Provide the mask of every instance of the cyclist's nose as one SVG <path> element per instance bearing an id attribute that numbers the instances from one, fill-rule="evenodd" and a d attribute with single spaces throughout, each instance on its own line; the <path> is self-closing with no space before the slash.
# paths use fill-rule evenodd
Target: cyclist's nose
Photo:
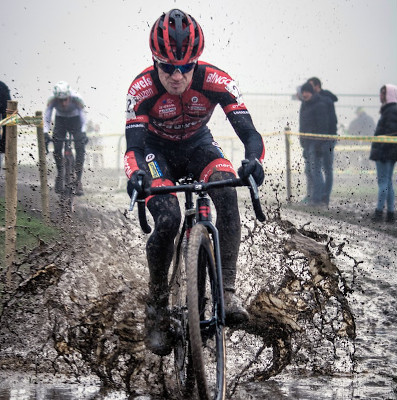
<path id="1" fill-rule="evenodd" d="M 179 80 L 183 78 L 183 75 L 179 69 L 177 69 L 173 72 L 172 77 L 172 79 L 177 80 Z"/>

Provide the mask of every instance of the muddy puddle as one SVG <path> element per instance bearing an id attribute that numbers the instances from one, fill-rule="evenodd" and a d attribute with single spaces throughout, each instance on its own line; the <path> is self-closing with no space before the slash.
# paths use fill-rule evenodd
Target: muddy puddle
<path id="1" fill-rule="evenodd" d="M 228 399 L 254 399 L 392 399 L 397 398 L 397 310 L 396 237 L 367 226 L 358 226 L 312 213 L 268 207 L 269 221 L 264 225 L 257 225 L 248 212 L 243 212 L 243 236 L 238 275 L 239 293 L 250 308 L 251 322 L 243 329 L 227 331 L 228 377 Z M 3 296 L 0 335 L 0 400 L 65 399 L 175 399 L 172 356 L 161 358 L 153 355 L 145 349 L 143 342 L 143 312 L 147 283 L 144 246 L 146 236 L 140 232 L 135 216 L 125 216 L 125 195 L 112 194 L 110 204 L 105 194 L 102 205 L 88 191 L 85 200 L 80 200 L 75 214 L 64 239 L 52 244 L 42 244 L 19 264 L 15 273 L 16 287 Z"/>

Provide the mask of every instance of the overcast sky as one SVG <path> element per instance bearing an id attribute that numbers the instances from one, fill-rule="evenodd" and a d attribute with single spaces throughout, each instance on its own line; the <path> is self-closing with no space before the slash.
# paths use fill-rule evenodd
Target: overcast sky
<path id="1" fill-rule="evenodd" d="M 338 94 L 375 94 L 384 83 L 397 83 L 397 0 L 232 0 L 224 1 L 202 0 L 191 1 L 157 0 L 70 0 L 66 1 L 46 0 L 19 0 L 5 4 L 2 0 L 0 28 L 1 48 L 0 80 L 6 82 L 24 115 L 29 115 L 44 108 L 53 86 L 58 80 L 66 80 L 81 94 L 88 107 L 89 118 L 101 124 L 102 132 L 122 132 L 124 128 L 125 95 L 133 78 L 152 62 L 147 39 L 150 28 L 163 11 L 179 8 L 193 15 L 203 27 L 206 45 L 202 58 L 228 72 L 238 82 L 243 93 L 291 93 L 310 76 L 318 76 L 323 82 L 323 86 Z"/>

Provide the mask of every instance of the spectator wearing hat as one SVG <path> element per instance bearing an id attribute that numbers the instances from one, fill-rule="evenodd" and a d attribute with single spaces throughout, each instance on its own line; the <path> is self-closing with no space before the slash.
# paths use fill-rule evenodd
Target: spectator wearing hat
<path id="1" fill-rule="evenodd" d="M 324 201 L 325 191 L 325 181 L 323 168 L 324 162 L 323 152 L 324 148 L 322 141 L 316 138 L 300 136 L 300 142 L 303 149 L 303 157 L 305 161 L 305 171 L 307 182 L 307 195 L 303 202 L 313 205 L 322 205 L 329 204 Z M 315 93 L 313 86 L 308 82 L 301 86 L 301 95 L 302 101 L 300 109 L 300 114 L 299 129 L 301 133 L 327 134 L 329 127 L 329 116 L 326 103 L 317 92 Z"/>

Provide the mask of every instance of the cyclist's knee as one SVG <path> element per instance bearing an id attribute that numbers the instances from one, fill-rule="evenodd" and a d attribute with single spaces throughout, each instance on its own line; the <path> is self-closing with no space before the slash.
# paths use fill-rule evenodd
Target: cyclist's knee
<path id="1" fill-rule="evenodd" d="M 226 179 L 235 178 L 236 176 L 232 172 L 222 171 L 217 171 L 213 173 L 212 173 L 208 180 L 211 181 L 225 180 Z"/>
<path id="2" fill-rule="evenodd" d="M 237 207 L 237 193 L 235 188 L 231 187 L 227 187 L 220 189 L 210 190 L 209 193 L 216 208 L 218 213 L 218 208 L 224 211 L 233 210 Z M 235 175 L 229 172 L 220 171 L 211 175 L 209 181 L 214 181 L 228 179 L 235 177 Z"/>
<path id="3" fill-rule="evenodd" d="M 175 195 L 166 195 L 164 196 L 155 196 L 148 201 L 148 207 L 153 217 L 155 224 L 155 228 L 156 234 L 164 239 L 172 239 L 172 241 L 178 232 L 181 220 L 181 214 L 179 205 L 178 200 Z"/>

